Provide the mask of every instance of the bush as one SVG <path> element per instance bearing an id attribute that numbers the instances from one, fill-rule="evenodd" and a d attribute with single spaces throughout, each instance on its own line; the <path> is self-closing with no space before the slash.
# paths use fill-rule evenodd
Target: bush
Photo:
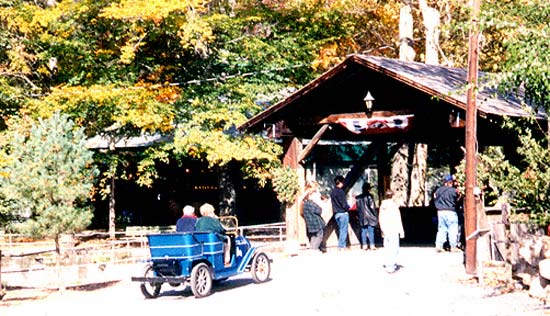
<path id="1" fill-rule="evenodd" d="M 282 203 L 287 204 L 293 204 L 300 189 L 298 181 L 298 177 L 295 171 L 289 167 L 285 166 L 277 168 L 272 172 L 273 178 L 272 177 L 273 188 L 277 195 L 278 200 Z"/>

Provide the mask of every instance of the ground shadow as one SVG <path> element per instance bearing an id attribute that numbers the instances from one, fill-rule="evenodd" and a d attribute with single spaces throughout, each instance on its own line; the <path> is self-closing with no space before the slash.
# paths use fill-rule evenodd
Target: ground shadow
<path id="1" fill-rule="evenodd" d="M 223 281 L 219 281 L 214 284 L 211 291 L 212 295 L 229 290 L 232 290 L 241 287 L 247 286 L 254 283 L 253 279 L 238 278 L 236 279 L 231 279 Z M 163 284 L 160 292 L 159 297 L 193 297 L 192 289 L 187 285 L 173 286 L 169 284 Z M 269 282 L 270 280 L 266 281 Z"/>

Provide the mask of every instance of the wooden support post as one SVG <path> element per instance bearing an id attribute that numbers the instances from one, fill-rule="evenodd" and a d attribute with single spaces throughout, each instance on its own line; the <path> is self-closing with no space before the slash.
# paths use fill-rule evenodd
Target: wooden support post
<path id="1" fill-rule="evenodd" d="M 286 207 L 285 214 L 286 231 L 287 239 L 286 251 L 291 255 L 295 255 L 300 245 L 301 236 L 306 234 L 301 232 L 301 230 L 305 230 L 300 214 L 300 207 L 301 202 L 298 194 L 293 204 Z M 302 146 L 301 142 L 297 137 L 291 140 L 283 158 L 283 164 L 295 170 L 298 174 L 301 188 L 305 186 L 303 174 L 303 168 L 299 163 L 298 157 L 299 157 L 302 151 Z"/>
<path id="2" fill-rule="evenodd" d="M 467 237 L 477 230 L 477 217 L 476 202 L 474 194 L 474 188 L 476 185 L 476 158 L 477 154 L 476 141 L 477 126 L 476 128 L 477 112 L 476 100 L 477 96 L 478 60 L 479 48 L 479 28 L 480 0 L 474 0 L 473 5 L 471 26 L 469 40 L 468 80 L 466 116 L 465 141 L 466 153 L 466 167 L 465 171 L 466 175 L 465 186 L 465 232 Z M 477 257 L 476 243 L 475 239 L 466 240 L 466 272 L 470 274 L 475 274 L 477 269 Z"/>
<path id="3" fill-rule="evenodd" d="M 0 300 L 2 300 L 5 294 L 5 291 L 2 285 L 2 279 L 1 277 L 2 273 L 1 269 L 2 271 L 2 252 L 0 249 Z"/>

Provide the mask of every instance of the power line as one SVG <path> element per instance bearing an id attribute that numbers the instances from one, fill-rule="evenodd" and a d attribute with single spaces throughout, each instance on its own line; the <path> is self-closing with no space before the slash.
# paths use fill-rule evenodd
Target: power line
<path id="1" fill-rule="evenodd" d="M 125 90 L 144 89 L 158 89 L 166 87 L 182 86 L 189 85 L 198 85 L 210 82 L 232 80 L 230 79 L 249 77 L 256 76 L 262 74 L 268 74 L 277 72 L 309 66 L 308 64 L 298 64 L 285 67 L 280 67 L 269 69 L 236 74 L 228 75 L 223 75 L 209 78 L 201 79 L 196 79 L 180 82 L 164 83 L 160 84 L 156 84 L 149 86 L 138 86 L 119 88 L 115 88 L 111 91 Z M 49 94 L 31 94 L 28 96 L 35 97 L 39 97 L 46 96 Z M 77 92 L 73 92 L 73 94 L 77 94 Z"/>

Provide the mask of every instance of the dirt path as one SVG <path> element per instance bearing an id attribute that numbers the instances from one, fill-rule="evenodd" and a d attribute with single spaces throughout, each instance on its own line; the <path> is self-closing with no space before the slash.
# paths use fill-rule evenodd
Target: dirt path
<path id="1" fill-rule="evenodd" d="M 230 279 L 220 286 L 214 288 L 211 296 L 196 300 L 189 289 L 164 286 L 159 299 L 145 300 L 139 290 L 139 284 L 130 281 L 130 277 L 139 273 L 140 266 L 131 266 L 120 272 L 120 281 L 101 288 L 50 294 L 47 298 L 36 300 L 10 301 L 10 292 L 0 306 L 0 316 L 65 315 L 114 315 L 119 313 L 130 315 L 172 314 L 179 310 L 185 313 L 199 313 L 203 315 L 213 315 L 224 311 L 229 314 L 252 315 L 340 315 L 361 313 L 377 315 L 496 315 L 500 316 L 513 315 L 531 316 L 550 315 L 550 310 L 539 302 L 531 298 L 524 291 L 497 295 L 490 289 L 481 287 L 471 276 L 465 274 L 460 253 L 435 253 L 432 248 L 401 248 L 400 259 L 403 268 L 394 274 L 388 274 L 382 269 L 383 249 L 369 252 L 357 249 L 344 252 L 329 252 L 325 254 L 311 254 L 304 252 L 297 256 L 288 257 L 278 254 L 269 254 L 274 258 L 271 280 L 263 284 L 254 284 L 248 273 Z"/>

